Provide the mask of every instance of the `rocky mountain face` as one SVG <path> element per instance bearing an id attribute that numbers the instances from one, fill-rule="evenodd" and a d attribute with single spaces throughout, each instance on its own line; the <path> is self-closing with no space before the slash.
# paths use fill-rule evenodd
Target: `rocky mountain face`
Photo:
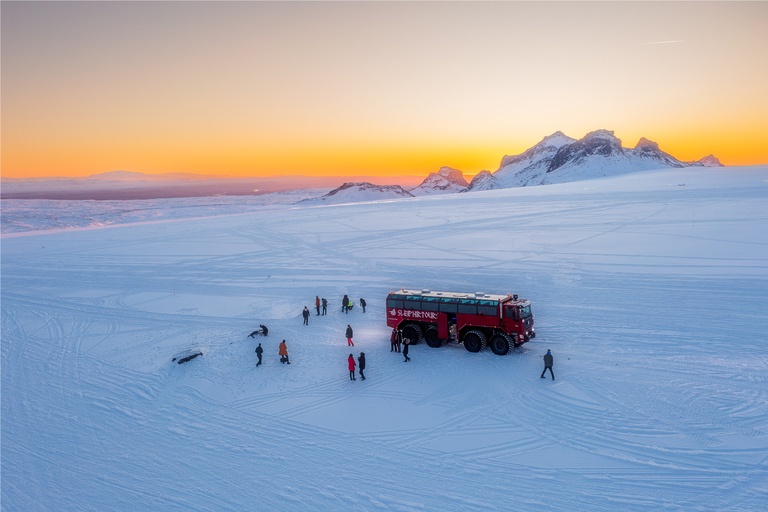
<path id="1" fill-rule="evenodd" d="M 504 188 L 499 183 L 495 176 L 489 171 L 483 170 L 472 179 L 468 187 L 460 192 L 466 192 L 484 190 L 492 190 Z"/>
<path id="2" fill-rule="evenodd" d="M 712 155 L 709 155 L 699 160 L 694 162 L 688 162 L 688 164 L 692 166 L 715 167 L 724 167 L 724 165 L 720 162 L 718 158 L 717 158 Z"/>
<path id="3" fill-rule="evenodd" d="M 348 182 L 322 196 L 303 200 L 299 203 L 306 204 L 338 204 L 388 199 L 405 198 L 411 198 L 415 196 L 399 185 L 377 185 L 367 182 Z"/>
<path id="4" fill-rule="evenodd" d="M 634 148 L 625 148 L 611 130 L 595 130 L 579 140 L 571 139 L 558 132 L 547 138 L 532 148 L 519 155 L 502 159 L 500 167 L 494 174 L 503 187 L 514 187 L 567 182 L 622 174 L 639 171 L 666 168 L 678 168 L 690 165 L 677 159 L 661 150 L 658 144 L 643 137 Z"/>
<path id="5" fill-rule="evenodd" d="M 577 140 L 567 136 L 559 131 L 543 139 L 531 148 L 517 155 L 506 155 L 502 158 L 499 169 L 495 172 L 481 171 L 468 184 L 460 170 L 444 166 L 436 173 L 432 173 L 419 185 L 408 190 L 398 186 L 377 186 L 367 182 L 359 183 L 347 183 L 321 197 L 303 201 L 329 204 L 474 191 L 569 182 L 655 169 L 701 166 L 715 167 L 722 166 L 718 159 L 711 155 L 696 162 L 682 162 L 659 148 L 658 144 L 642 137 L 633 148 L 626 148 L 611 130 L 596 130 Z"/>
<path id="6" fill-rule="evenodd" d="M 469 186 L 463 175 L 463 173 L 459 170 L 448 167 L 443 167 L 436 173 L 430 173 L 426 179 L 418 186 L 410 189 L 410 193 L 416 196 L 461 192 Z"/>
<path id="7" fill-rule="evenodd" d="M 499 168 L 493 175 L 501 188 L 523 186 L 531 184 L 538 178 L 547 172 L 552 161 L 562 147 L 575 143 L 576 139 L 571 138 L 558 131 L 544 139 L 521 154 L 503 157 Z"/>

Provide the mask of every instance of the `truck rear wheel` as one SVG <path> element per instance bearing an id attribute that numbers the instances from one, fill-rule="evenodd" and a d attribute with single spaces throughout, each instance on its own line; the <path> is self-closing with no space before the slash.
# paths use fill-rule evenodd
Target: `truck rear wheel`
<path id="1" fill-rule="evenodd" d="M 443 340 L 440 339 L 438 335 L 438 330 L 436 326 L 431 326 L 426 329 L 425 335 L 425 340 L 427 345 L 434 348 L 439 348 L 443 344 Z"/>
<path id="2" fill-rule="evenodd" d="M 418 344 L 422 340 L 424 336 L 422 328 L 419 324 L 413 323 L 409 323 L 402 328 L 403 338 L 407 337 L 410 341 L 409 343 L 412 345 Z"/>
<path id="3" fill-rule="evenodd" d="M 463 342 L 466 349 L 470 352 L 477 353 L 485 347 L 486 343 L 486 338 L 485 334 L 481 331 L 477 330 L 470 330 L 464 334 L 463 338 Z"/>
<path id="4" fill-rule="evenodd" d="M 503 333 L 498 333 L 492 337 L 489 344 L 492 351 L 497 355 L 504 355 L 509 353 L 510 347 L 514 343 L 509 336 Z"/>

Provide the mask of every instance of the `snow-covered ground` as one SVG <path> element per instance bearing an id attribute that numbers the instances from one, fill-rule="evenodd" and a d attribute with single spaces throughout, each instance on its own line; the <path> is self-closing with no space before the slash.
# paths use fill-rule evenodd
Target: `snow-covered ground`
<path id="1" fill-rule="evenodd" d="M 2 509 L 73 511 L 366 510 L 765 511 L 768 504 L 768 165 L 749 168 L 693 168 L 649 172 L 566 184 L 321 207 L 293 208 L 205 218 L 3 238 L 2 243 Z M 414 345 L 409 363 L 390 351 L 383 310 L 386 293 L 401 288 L 517 294 L 532 301 L 538 337 L 510 355 L 472 354 L 458 344 L 435 349 Z M 330 299 L 329 313 L 302 325 L 301 310 L 318 295 Z M 348 380 L 347 355 L 367 355 L 367 380 Z M 340 312 L 343 294 L 368 301 L 368 311 Z M 556 380 L 539 379 L 545 350 L 553 349 Z M 201 349 L 204 355 L 180 366 L 170 360 L 185 349 Z M 278 363 L 277 344 L 286 339 L 292 365 Z M 245 337 L 262 322 L 271 328 L 268 338 Z M 350 351 L 343 336 L 347 323 L 355 329 L 355 348 Z M 255 343 L 265 346 L 264 365 L 255 368 Z"/>
<path id="2" fill-rule="evenodd" d="M 68 230 L 124 224 L 239 214 L 272 209 L 282 209 L 299 201 L 328 193 L 331 188 L 312 188 L 250 196 L 220 196 L 135 200 L 59 200 L 7 199 L 0 202 L 2 229 L 2 234 L 23 233 L 34 231 Z"/>

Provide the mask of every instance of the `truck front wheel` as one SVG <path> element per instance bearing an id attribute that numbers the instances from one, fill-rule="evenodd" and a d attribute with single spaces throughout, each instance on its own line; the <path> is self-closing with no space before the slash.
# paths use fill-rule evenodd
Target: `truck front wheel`
<path id="1" fill-rule="evenodd" d="M 481 331 L 477 330 L 469 330 L 463 337 L 463 342 L 466 349 L 470 352 L 477 353 L 485 347 L 486 343 L 486 338 L 485 334 Z"/>
<path id="2" fill-rule="evenodd" d="M 443 341 L 438 337 L 438 331 L 437 327 L 431 326 L 426 329 L 425 335 L 425 340 L 428 346 L 434 348 L 438 348 L 442 345 Z"/>
<path id="3" fill-rule="evenodd" d="M 509 351 L 510 347 L 513 343 L 511 339 L 508 335 L 502 333 L 498 333 L 492 337 L 489 344 L 492 351 L 497 355 L 504 355 L 510 352 Z"/>
<path id="4" fill-rule="evenodd" d="M 422 340 L 424 335 L 421 326 L 415 323 L 409 323 L 402 328 L 403 337 L 406 338 L 406 337 L 410 340 L 409 344 L 413 345 L 417 344 Z"/>

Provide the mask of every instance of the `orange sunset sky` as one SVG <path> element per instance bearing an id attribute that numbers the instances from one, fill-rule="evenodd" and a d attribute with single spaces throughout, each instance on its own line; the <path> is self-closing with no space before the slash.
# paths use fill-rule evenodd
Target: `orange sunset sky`
<path id="1" fill-rule="evenodd" d="M 241 176 L 426 174 L 447 165 L 471 174 L 487 169 L 495 172 L 503 155 L 520 153 L 557 130 L 577 139 L 596 129 L 611 129 L 630 148 L 644 135 L 681 160 L 697 160 L 711 153 L 727 165 L 768 164 L 768 2 L 15 2 L 0 3 L 2 64 L 1 157 L 2 177 L 82 176 L 116 170 L 150 173 L 182 172 Z"/>

